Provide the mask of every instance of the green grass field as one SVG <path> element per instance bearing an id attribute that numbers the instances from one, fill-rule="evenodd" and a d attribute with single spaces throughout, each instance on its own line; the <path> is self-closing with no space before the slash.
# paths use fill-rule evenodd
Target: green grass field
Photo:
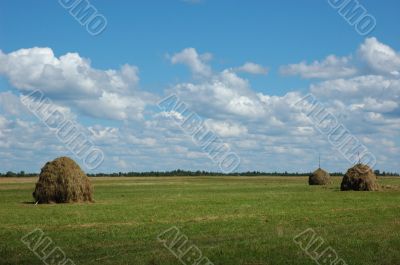
<path id="1" fill-rule="evenodd" d="M 36 228 L 42 229 L 66 254 L 77 264 L 182 264 L 157 239 L 157 235 L 174 225 L 215 264 L 254 264 L 317 264 L 292 241 L 295 236 L 309 227 L 325 240 L 324 247 L 331 246 L 347 264 L 400 265 L 400 178 L 380 178 L 379 182 L 387 187 L 382 192 L 340 192 L 338 188 L 340 179 L 336 177 L 332 185 L 325 187 L 307 186 L 307 178 L 297 177 L 212 177 L 176 178 L 98 178 L 93 180 L 96 202 L 91 204 L 33 205 L 31 195 L 36 179 L 0 179 L 0 264 L 43 264 L 20 240 L 22 236 Z"/>

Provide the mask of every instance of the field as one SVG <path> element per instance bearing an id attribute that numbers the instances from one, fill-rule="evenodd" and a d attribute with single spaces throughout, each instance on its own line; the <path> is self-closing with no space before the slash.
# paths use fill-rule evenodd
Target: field
<path id="1" fill-rule="evenodd" d="M 31 195 L 36 179 L 0 179 L 0 264 L 44 264 L 19 239 L 35 228 L 41 228 L 65 254 L 77 264 L 141 264 L 156 265 L 181 264 L 179 260 L 157 240 L 157 235 L 174 225 L 215 264 L 246 264 L 250 265 L 273 264 L 316 264 L 292 239 L 307 228 L 312 228 L 324 241 L 323 249 L 329 246 L 348 264 L 400 264 L 400 178 L 380 178 L 380 183 L 386 185 L 386 190 L 379 192 L 340 192 L 338 188 L 339 178 L 334 178 L 334 183 L 326 187 L 309 187 L 305 177 L 176 177 L 164 178 L 92 178 L 95 189 L 95 204 L 33 205 Z"/>

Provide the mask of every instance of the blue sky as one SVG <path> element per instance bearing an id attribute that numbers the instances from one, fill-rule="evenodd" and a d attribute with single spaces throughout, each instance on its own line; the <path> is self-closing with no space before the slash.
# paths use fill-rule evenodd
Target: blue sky
<path id="1" fill-rule="evenodd" d="M 126 99 L 122 109 L 104 106 L 101 110 L 101 102 L 92 102 L 90 110 L 77 98 L 67 98 L 67 91 L 83 92 L 73 75 L 66 75 L 66 84 L 57 88 L 47 79 L 42 80 L 30 79 L 18 82 L 37 67 L 43 67 L 48 61 L 37 61 L 35 56 L 27 55 L 32 61 L 30 67 L 25 64 L 0 69 L 0 92 L 3 98 L 0 115 L 3 119 L 0 160 L 3 167 L 0 171 L 13 170 L 38 171 L 44 162 L 58 155 L 72 155 L 33 115 L 16 113 L 20 106 L 6 107 L 5 103 L 35 88 L 40 89 L 60 107 L 65 109 L 92 134 L 93 140 L 105 152 L 105 161 L 97 171 L 166 170 L 175 168 L 219 170 L 182 131 L 161 120 L 154 101 L 174 92 L 206 120 L 216 133 L 238 154 L 242 161 L 238 170 L 263 170 L 294 171 L 313 170 L 317 153 L 325 153 L 327 169 L 334 171 L 344 171 L 350 164 L 315 129 L 308 135 L 294 135 L 288 132 L 298 129 L 313 128 L 311 124 L 303 124 L 284 115 L 292 112 L 277 106 L 288 104 L 293 92 L 299 97 L 311 91 L 333 111 L 349 129 L 377 158 L 377 168 L 400 171 L 398 162 L 399 98 L 398 76 L 392 73 L 399 69 L 400 34 L 399 1 L 358 1 L 376 20 L 376 28 L 368 35 L 362 36 L 325 1 L 220 1 L 216 0 L 190 1 L 89 1 L 108 21 L 107 27 L 99 36 L 92 36 L 56 1 L 39 1 L 5 0 L 0 3 L 0 49 L 3 55 L 3 65 L 17 64 L 21 58 L 10 61 L 10 54 L 21 49 L 48 48 L 56 59 L 73 52 L 90 63 L 86 72 L 104 73 L 110 69 L 117 71 L 125 64 L 134 67 L 134 79 L 125 80 L 128 92 L 115 92 L 113 99 Z M 264 109 L 257 120 L 235 109 L 223 109 L 224 100 L 220 100 L 215 82 L 221 82 L 232 97 L 249 98 L 256 108 Z M 384 96 L 372 94 L 371 85 L 386 81 L 393 85 Z M 13 140 L 23 121 L 33 123 L 23 138 Z M 268 70 L 267 74 L 256 73 L 241 68 L 247 62 Z M 104 94 L 112 84 L 103 84 L 103 79 L 95 82 L 101 91 L 89 96 Z M 212 73 L 206 75 L 193 70 L 193 63 L 211 69 Z M 355 83 L 359 85 L 356 93 L 344 91 Z M 288 169 L 285 165 L 297 157 L 301 161 Z M 339 93 L 333 93 L 339 84 L 345 86 Z M 367 103 L 384 107 L 371 109 L 366 107 Z M 134 140 L 126 141 L 128 135 L 136 135 Z M 226 101 L 228 105 L 238 101 L 233 98 Z M 388 68 L 384 71 L 377 69 L 382 65 Z M 366 121 L 359 126 L 353 121 Z M 188 84 L 196 88 L 188 92 Z M 331 54 L 335 60 L 326 60 Z M 129 147 L 136 152 L 131 152 L 124 149 Z M 34 161 L 29 153 L 38 157 Z M 286 66 L 297 64 L 289 70 Z M 85 78 L 83 73 L 79 73 L 79 78 Z M 31 150 L 25 150 L 30 146 L 36 146 Z M 245 87 L 239 84 L 244 80 Z"/>

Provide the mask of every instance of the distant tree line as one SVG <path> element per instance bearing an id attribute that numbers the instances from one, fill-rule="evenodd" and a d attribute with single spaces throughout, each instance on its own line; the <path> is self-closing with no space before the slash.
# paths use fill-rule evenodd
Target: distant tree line
<path id="1" fill-rule="evenodd" d="M 192 171 L 177 169 L 179 170 L 167 171 L 160 171 L 138 172 L 129 172 L 107 173 L 97 173 L 87 174 L 88 176 L 95 177 L 145 177 L 180 176 L 250 176 L 308 176 L 311 172 L 278 172 L 271 172 L 253 171 L 241 172 L 226 174 L 220 172 L 200 171 Z M 25 173 L 23 170 L 17 173 L 9 171 L 4 174 L 0 173 L 0 177 L 34 177 L 38 175 L 37 173 Z M 374 170 L 375 174 L 379 176 L 399 176 L 399 173 L 387 172 L 378 170 Z M 343 172 L 334 172 L 329 174 L 332 176 L 343 176 Z"/>
<path id="2" fill-rule="evenodd" d="M 374 170 L 374 173 L 378 176 L 399 176 L 399 173 L 393 172 L 386 172 L 384 171 L 380 172 L 380 170 Z"/>
<path id="3" fill-rule="evenodd" d="M 281 172 L 269 172 L 255 171 L 239 172 L 235 172 L 227 174 L 219 172 L 201 171 L 191 171 L 183 170 L 177 169 L 179 170 L 167 171 L 160 171 L 138 172 L 130 172 L 108 173 L 104 173 L 88 174 L 88 176 L 103 177 L 107 176 L 108 177 L 148 177 L 153 176 L 157 177 L 166 176 L 307 176 L 311 174 L 311 172 Z M 385 172 L 386 171 L 380 172 L 379 170 L 375 170 L 375 173 L 380 176 L 399 176 L 399 173 Z M 343 172 L 334 172 L 329 174 L 332 176 L 343 176 Z"/>
<path id="4" fill-rule="evenodd" d="M 0 177 L 34 177 L 38 175 L 37 173 L 26 173 L 23 171 L 18 172 L 20 173 L 11 172 L 13 171 L 9 171 L 5 173 L 4 174 L 0 173 Z"/>
<path id="5" fill-rule="evenodd" d="M 88 176 L 93 176 L 100 177 L 104 176 L 119 177 L 117 176 L 126 177 L 147 177 L 154 176 L 152 177 L 165 176 L 305 176 L 310 174 L 312 172 L 302 173 L 297 172 L 293 173 L 286 172 L 268 172 L 256 171 L 238 172 L 234 172 L 227 174 L 219 172 L 203 171 L 192 171 L 177 169 L 179 170 L 167 171 L 160 171 L 138 172 L 130 172 L 108 173 L 104 173 L 88 174 Z M 334 173 L 331 175 L 341 175 L 341 173 Z"/>

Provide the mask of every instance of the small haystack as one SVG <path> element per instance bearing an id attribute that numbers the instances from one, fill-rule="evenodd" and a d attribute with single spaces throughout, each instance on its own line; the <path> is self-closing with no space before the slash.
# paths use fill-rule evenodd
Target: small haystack
<path id="1" fill-rule="evenodd" d="M 343 178 L 341 185 L 341 190 L 344 191 L 350 190 L 361 191 L 374 191 L 379 190 L 379 186 L 377 183 L 377 177 L 369 166 L 359 163 L 347 170 L 347 171 Z"/>
<path id="2" fill-rule="evenodd" d="M 51 162 L 47 162 L 42 169 L 33 195 L 35 202 L 42 203 L 57 203 L 80 202 L 89 202 L 93 201 L 93 190 L 89 179 L 85 173 L 81 169 L 78 164 L 68 157 L 60 157 Z"/>
<path id="3" fill-rule="evenodd" d="M 329 184 L 330 180 L 330 174 L 326 171 L 320 168 L 319 168 L 313 172 L 309 177 L 309 185 L 325 185 Z"/>

